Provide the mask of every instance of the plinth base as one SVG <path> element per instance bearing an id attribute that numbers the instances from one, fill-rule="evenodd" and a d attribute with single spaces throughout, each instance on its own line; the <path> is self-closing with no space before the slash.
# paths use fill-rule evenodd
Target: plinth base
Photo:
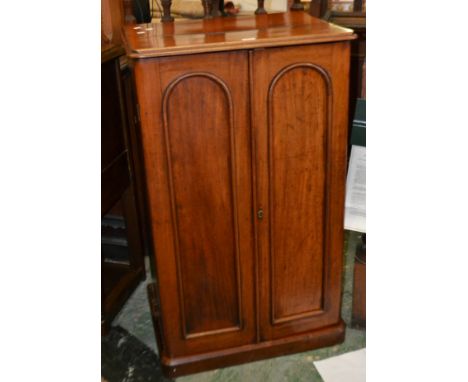
<path id="1" fill-rule="evenodd" d="M 225 350 L 182 357 L 169 357 L 160 353 L 162 370 L 165 377 L 173 378 L 185 375 L 244 363 L 251 362 L 273 357 L 302 352 L 318 348 L 335 345 L 344 341 L 345 333 L 345 326 L 342 320 L 338 324 L 303 334 L 271 341 L 267 341 L 256 344 L 251 344 Z"/>

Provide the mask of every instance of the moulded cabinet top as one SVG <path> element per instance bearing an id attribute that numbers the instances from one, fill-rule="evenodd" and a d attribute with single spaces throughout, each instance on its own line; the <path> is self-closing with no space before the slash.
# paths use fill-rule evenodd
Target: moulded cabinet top
<path id="1" fill-rule="evenodd" d="M 126 25 L 123 30 L 125 44 L 128 56 L 136 58 L 154 57 L 198 53 L 290 45 L 342 41 L 356 38 L 352 30 L 329 23 L 311 16 L 304 12 L 294 12 L 232 17 L 222 17 L 210 19 L 184 20 L 165 23 Z"/>
<path id="2" fill-rule="evenodd" d="M 103 63 L 122 55 L 125 54 L 125 49 L 120 45 L 116 45 L 111 43 L 107 43 L 105 44 L 101 44 L 101 63 Z"/>

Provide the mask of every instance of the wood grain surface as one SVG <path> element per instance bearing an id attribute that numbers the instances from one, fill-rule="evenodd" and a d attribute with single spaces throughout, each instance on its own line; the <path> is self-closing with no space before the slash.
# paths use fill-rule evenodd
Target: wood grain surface
<path id="1" fill-rule="evenodd" d="M 317 43 L 350 40 L 355 38 L 352 30 L 322 21 L 311 16 L 304 12 L 281 13 L 197 20 L 184 20 L 171 23 L 131 25 L 123 26 L 124 39 L 128 56 L 136 58 L 151 57 L 242 49 L 275 46 L 288 46 L 309 43 Z"/>
<path id="2" fill-rule="evenodd" d="M 344 326 L 340 317 L 344 195 L 346 163 L 349 65 L 351 31 L 328 24 L 302 13 L 294 13 L 219 20 L 201 20 L 146 26 L 148 33 L 134 34 L 140 29 L 127 29 L 127 52 L 131 55 L 141 119 L 141 132 L 148 204 L 152 232 L 157 283 L 151 288 L 152 314 L 159 339 L 162 364 L 166 375 L 175 376 L 333 344 L 344 339 Z"/>
<path id="3" fill-rule="evenodd" d="M 339 319 L 340 303 L 344 196 L 347 125 L 347 98 L 349 63 L 349 42 L 298 47 L 276 48 L 254 51 L 252 57 L 253 76 L 253 129 L 256 145 L 257 208 L 264 209 L 264 219 L 257 224 L 258 244 L 260 304 L 259 309 L 261 338 L 265 340 L 282 337 L 333 324 Z"/>
<path id="4" fill-rule="evenodd" d="M 164 337 L 170 354 L 188 354 L 251 343 L 255 334 L 253 249 L 251 164 L 248 83 L 248 61 L 246 52 L 231 52 L 173 58 L 142 60 L 135 64 L 135 75 L 141 112 L 143 148 L 158 280 L 165 287 L 160 289 Z"/>

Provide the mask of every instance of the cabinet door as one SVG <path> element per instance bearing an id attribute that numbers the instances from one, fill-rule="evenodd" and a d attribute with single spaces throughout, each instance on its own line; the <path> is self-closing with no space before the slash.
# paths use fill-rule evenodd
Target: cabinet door
<path id="1" fill-rule="evenodd" d="M 253 224 L 250 122 L 249 116 L 248 57 L 246 52 L 233 52 L 143 60 L 136 63 L 135 71 L 141 115 L 142 137 L 148 197 L 160 295 L 164 355 L 175 357 L 242 345 L 252 342 L 255 337 L 254 303 Z"/>
<path id="2" fill-rule="evenodd" d="M 340 308 L 345 174 L 347 127 L 347 107 L 349 56 L 349 43 L 326 44 L 258 50 L 252 53 L 252 103 L 256 158 L 256 208 L 260 213 L 257 218 L 259 265 L 259 291 L 260 335 L 262 340 L 275 339 L 305 332 L 338 323 L 340 319 Z"/>

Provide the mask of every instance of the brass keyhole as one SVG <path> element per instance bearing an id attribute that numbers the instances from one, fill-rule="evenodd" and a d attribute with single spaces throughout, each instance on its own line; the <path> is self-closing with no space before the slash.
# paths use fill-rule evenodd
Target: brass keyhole
<path id="1" fill-rule="evenodd" d="M 263 215 L 264 215 L 263 209 L 259 209 L 257 213 L 258 220 L 259 218 L 260 220 L 263 219 Z"/>

